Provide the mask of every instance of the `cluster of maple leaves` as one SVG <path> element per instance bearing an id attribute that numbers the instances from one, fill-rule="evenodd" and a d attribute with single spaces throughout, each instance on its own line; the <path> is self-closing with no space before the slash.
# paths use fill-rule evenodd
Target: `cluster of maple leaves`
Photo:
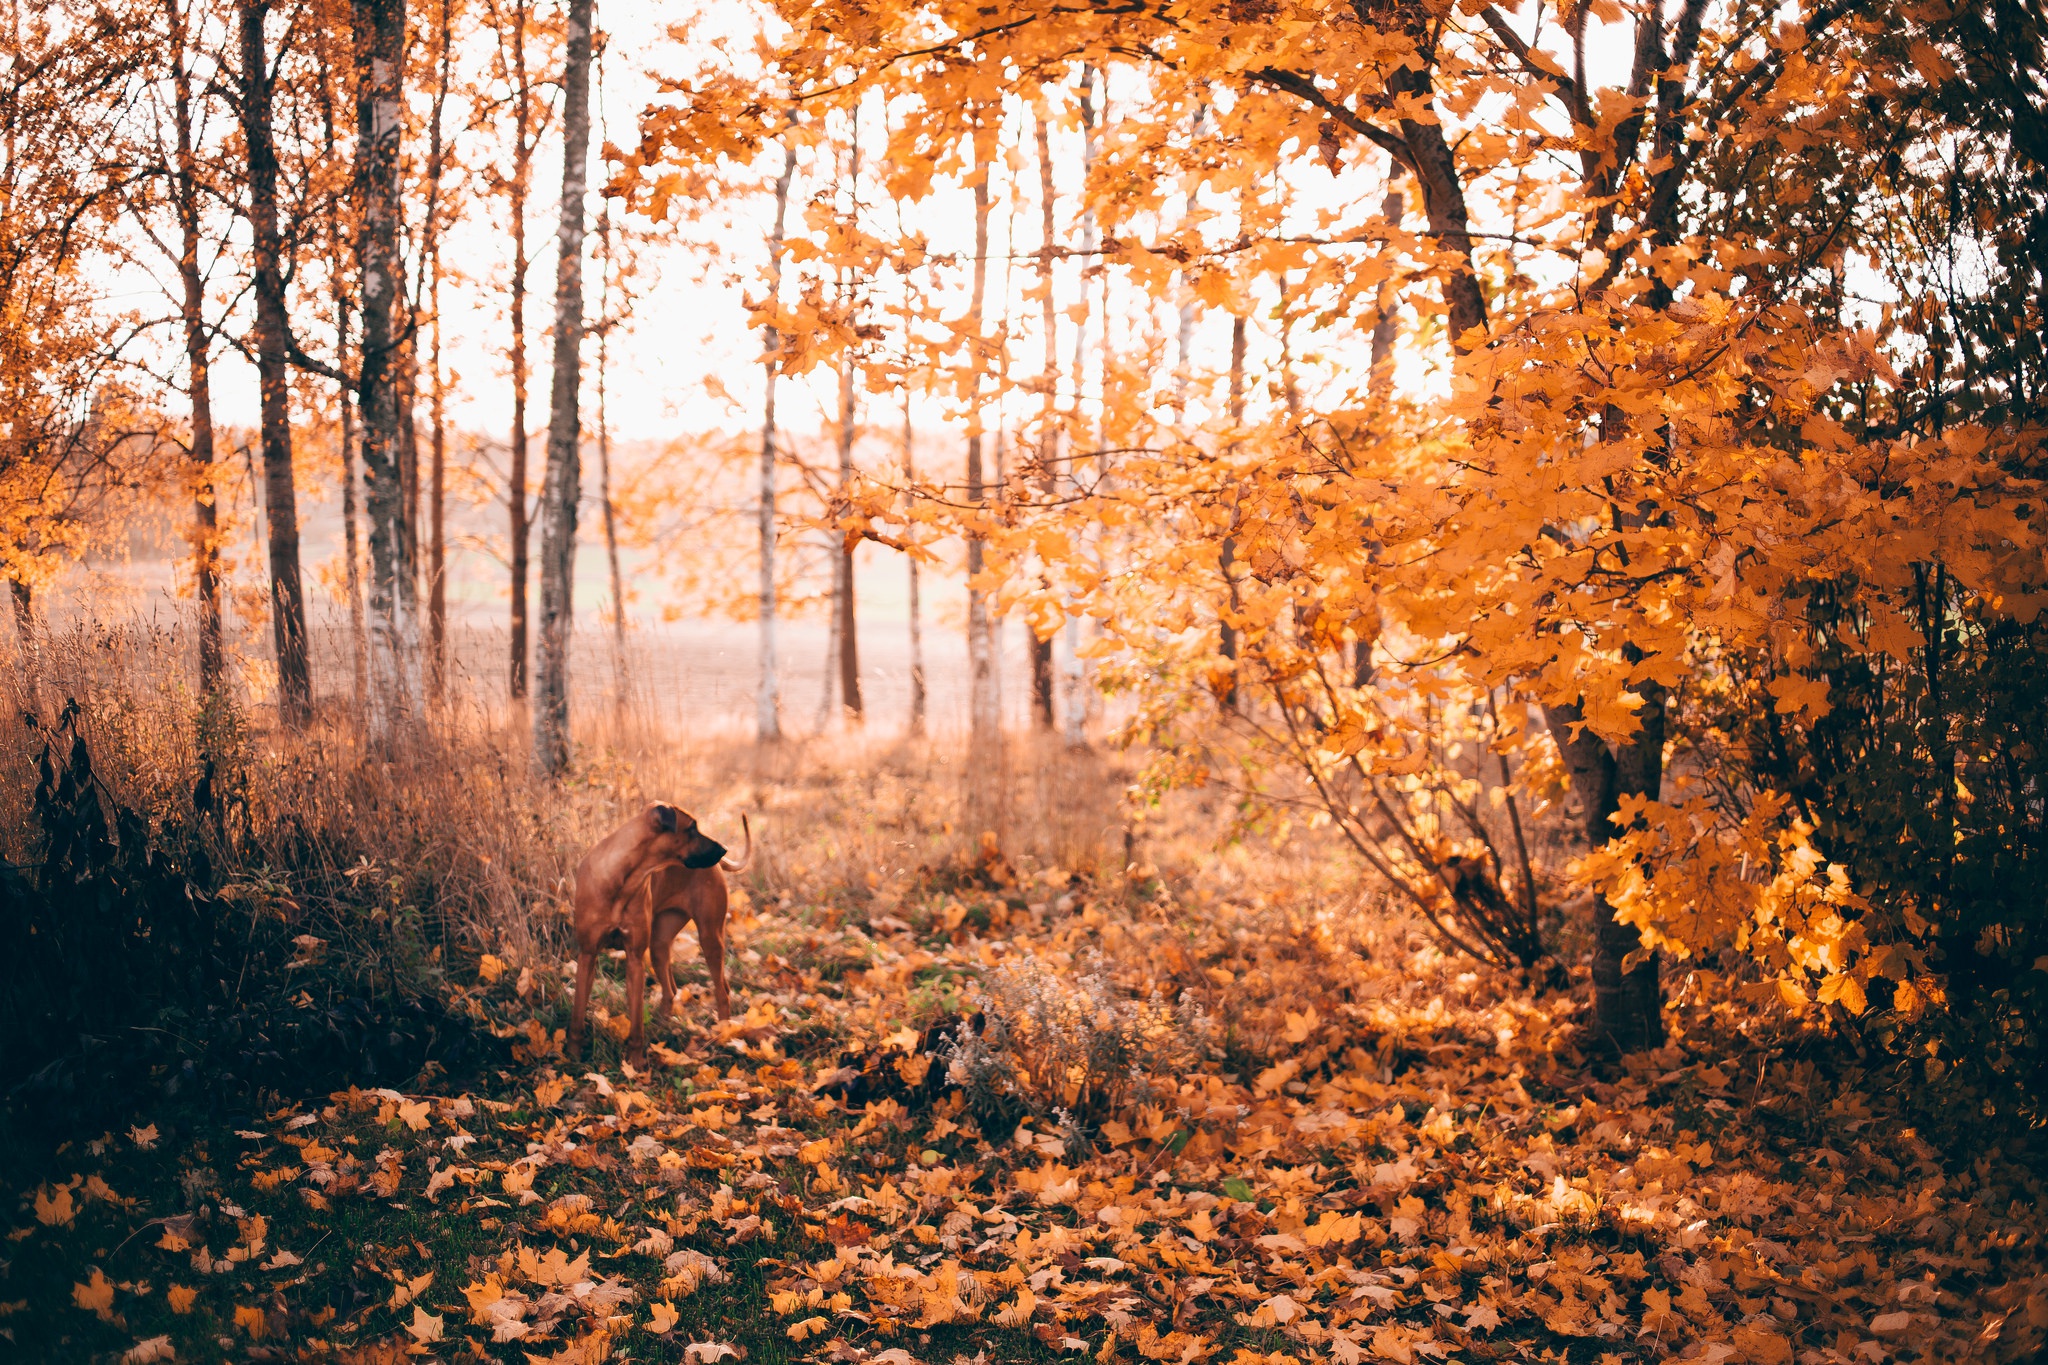
<path id="1" fill-rule="evenodd" d="M 0 1327 L 20 1343 L 141 1362 L 245 1353 L 268 1358 L 718 1361 L 772 1344 L 794 1357 L 885 1365 L 1046 1349 L 1109 1360 L 1432 1364 L 1502 1358 L 1799 1362 L 2023 1358 L 2048 1338 L 2048 1290 L 2031 1178 L 1992 1155 L 1960 1170 L 1857 1093 L 1769 1050 L 1733 1062 L 1713 1016 L 1609 1082 L 1579 1071 L 1569 1050 L 1578 1006 L 1566 996 L 1533 999 L 1393 931 L 1363 946 L 1321 918 L 1253 904 L 1081 901 L 1072 913 L 987 893 L 1006 937 L 977 935 L 967 894 L 833 928 L 813 915 L 774 909 L 741 921 L 743 1015 L 709 1028 L 690 1000 L 649 1073 L 564 1059 L 551 988 L 560 966 L 489 959 L 460 1002 L 508 1041 L 513 1065 L 467 1096 L 352 1089 L 229 1134 L 137 1126 L 55 1154 L 73 1173 L 21 1189 L 1 1286 L 52 1263 L 69 1302 L 7 1301 Z M 1026 1093 L 1013 1131 L 982 1130 L 985 1096 L 966 1083 L 924 1084 L 959 1055 L 921 1029 L 934 979 L 970 984 L 997 968 L 1073 992 L 1084 970 L 1125 996 L 1183 990 L 1230 1027 L 1192 1041 L 1205 1061 L 1124 1090 L 1121 1108 L 1090 1123 Z M 181 1191 L 180 1207 L 151 1208 L 116 1191 L 127 1178 Z M 1022 1027 L 1005 1044 L 1022 1056 L 1037 1044 Z"/>

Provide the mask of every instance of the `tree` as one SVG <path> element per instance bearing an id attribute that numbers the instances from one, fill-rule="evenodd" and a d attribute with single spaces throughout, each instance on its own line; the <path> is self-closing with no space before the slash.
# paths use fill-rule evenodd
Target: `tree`
<path id="1" fill-rule="evenodd" d="M 137 188 L 160 181 L 176 234 L 167 239 L 145 225 L 148 238 L 173 262 L 185 371 L 184 391 L 189 408 L 189 436 L 186 446 L 192 502 L 191 544 L 194 593 L 198 604 L 198 672 L 201 697 L 214 699 L 223 684 L 224 644 L 211 375 L 215 330 L 206 313 L 206 204 L 219 190 L 207 180 L 201 164 L 201 142 L 206 134 L 206 83 L 194 77 L 205 43 L 202 20 L 191 6 L 163 0 L 160 49 L 169 85 L 169 103 L 154 116 L 148 164 L 138 168 Z M 131 199 L 138 221 L 147 224 L 151 198 Z M 164 144 L 164 122 L 168 122 L 169 144 Z"/>
<path id="2" fill-rule="evenodd" d="M 963 112 L 1030 96 L 1079 65 L 1127 69 L 1134 92 L 1082 193 L 1102 228 L 1100 266 L 1153 298 L 1179 273 L 1199 304 L 1242 314 L 1276 280 L 1289 281 L 1284 323 L 1313 335 L 1297 363 L 1322 370 L 1313 401 L 1294 384 L 1297 356 L 1283 350 L 1279 404 L 1237 427 L 1165 431 L 1179 388 L 1148 353 L 1105 360 L 1096 491 L 993 518 L 873 488 L 859 501 L 885 539 L 892 520 L 957 526 L 994 578 L 1039 544 L 1068 546 L 1051 567 L 1101 629 L 1120 678 L 1147 697 L 1132 725 L 1177 772 L 1215 771 L 1188 684 L 1219 665 L 1220 631 L 1196 628 L 1230 604 L 1241 685 L 1259 693 L 1246 732 L 1285 756 L 1340 831 L 1452 947 L 1509 964 L 1539 965 L 1537 869 L 1505 846 L 1537 772 L 1560 776 L 1592 854 L 1546 874 L 1594 892 L 1594 1042 L 1624 1052 L 1659 1041 L 1658 954 L 1741 940 L 1833 1001 L 1860 1001 L 1861 978 L 1916 969 L 1868 946 L 1847 875 L 1822 874 L 1810 831 L 1770 789 L 1671 801 L 1696 772 L 1664 772 L 1673 709 L 1695 688 L 1731 687 L 1803 728 L 1816 722 L 1827 689 L 1776 675 L 1765 694 L 1731 676 L 1733 652 L 1765 656 L 1837 591 L 1881 613 L 1885 582 L 1956 575 L 2023 625 L 2037 609 L 2038 574 L 1992 548 L 2032 519 L 2024 438 L 1988 429 L 1929 440 L 1859 414 L 1898 402 L 1899 366 L 1927 362 L 1815 304 L 1814 279 L 1840 280 L 1840 255 L 1865 229 L 1869 187 L 1941 138 L 1870 112 L 1939 80 L 1947 34 L 1878 41 L 1841 6 L 1709 13 L 1702 0 L 1629 12 L 1610 27 L 1628 39 L 1624 78 L 1602 86 L 1593 11 L 1576 6 L 1555 26 L 1544 7 L 1308 12 L 1281 24 L 1272 5 L 1008 6 L 998 23 L 965 3 L 845 4 L 785 5 L 771 63 L 790 100 L 824 111 L 880 89 L 906 113 L 882 158 L 904 194 L 975 177 L 956 154 Z M 647 127 L 685 159 L 707 145 L 746 151 L 786 106 L 774 91 L 709 80 Z M 1378 394 L 1362 320 L 1390 317 L 1389 280 L 1443 391 L 1428 403 Z M 1932 518 L 1944 526 L 1939 574 L 1886 558 L 1876 517 Z M 1969 461 L 1970 510 L 1925 498 L 1896 471 L 1945 469 Z M 1236 205 L 1234 233 L 1162 209 L 1202 183 Z M 1307 176 L 1337 176 L 1342 204 L 1312 212 L 1297 190 Z M 1420 217 L 1380 198 L 1391 178 L 1413 183 Z M 1355 646 L 1371 636 L 1382 666 L 1362 677 Z M 1243 572 L 1215 572 L 1227 544 Z M 1743 905 L 1740 925 L 1704 907 Z M 1769 203 L 1765 233 L 1745 223 Z"/>
<path id="3" fill-rule="evenodd" d="M 359 399 L 362 422 L 371 573 L 369 642 L 371 734 L 385 745 L 400 741 L 418 715 L 420 643 L 416 581 L 406 570 L 405 553 L 411 537 L 402 458 L 398 372 L 411 317 L 402 313 L 405 273 L 399 252 L 405 0 L 352 0 L 358 105 L 355 180 L 358 270 L 363 299 Z"/>
<path id="4" fill-rule="evenodd" d="M 436 705 L 444 699 L 446 679 L 446 445 L 445 376 L 442 360 L 441 292 L 443 276 L 439 236 L 449 207 L 444 203 L 444 179 L 449 155 L 444 130 L 445 110 L 452 88 L 454 42 L 453 0 L 439 0 L 437 74 L 428 126 L 427 201 L 420 231 L 419 276 L 414 289 L 416 317 L 422 297 L 431 331 L 429 413 L 430 435 L 430 470 L 427 483 L 429 533 L 426 575 L 428 594 L 427 688 Z M 412 498 L 412 514 L 418 515 L 419 498 Z"/>
<path id="5" fill-rule="evenodd" d="M 855 549 L 859 540 L 842 537 L 834 559 L 833 580 L 834 641 L 842 712 L 856 725 L 863 719 L 855 587 Z M 837 496 L 844 497 L 854 478 L 853 452 L 856 434 L 856 381 L 858 357 L 851 345 L 842 352 L 838 364 L 839 379 L 837 448 L 839 482 Z M 860 173 L 859 108 L 849 110 L 847 157 L 847 231 L 859 233 Z M 839 271 L 839 304 L 851 315 L 857 306 L 845 266 Z"/>
<path id="6" fill-rule="evenodd" d="M 529 40 L 541 34 L 531 0 L 491 0 L 488 11 L 494 37 L 494 74 L 503 82 L 511 109 L 510 175 L 490 178 L 507 197 L 512 260 L 506 292 L 509 315 L 508 355 L 513 405 L 506 493 L 509 515 L 510 619 L 509 695 L 516 704 L 528 696 L 528 590 L 531 511 L 528 501 L 527 361 L 525 307 L 529 267 L 526 221 L 534 152 L 552 117 L 533 80 L 534 59 L 528 51 Z M 481 107 L 479 117 L 497 114 L 496 104 Z"/>
<path id="7" fill-rule="evenodd" d="M 544 519 L 539 654 L 539 687 L 534 714 L 534 754 L 538 767 L 552 777 L 566 771 L 569 760 L 568 697 L 568 657 L 573 616 L 573 575 L 580 490 L 580 350 L 584 332 L 582 254 L 586 225 L 585 195 L 590 127 L 590 79 L 593 41 L 591 0 L 570 0 L 567 23 L 563 110 L 564 150 L 554 330 L 554 361 L 546 473 L 541 507 Z"/>
<path id="8" fill-rule="evenodd" d="M 278 193 L 278 161 L 272 123 L 273 72 L 264 29 L 271 9 L 268 0 L 239 0 L 240 55 L 239 102 L 247 165 L 247 215 L 250 222 L 255 309 L 253 344 L 258 369 L 263 480 L 271 584 L 270 607 L 278 672 L 279 718 L 288 727 L 303 726 L 311 716 L 311 682 L 293 462 L 289 382 L 291 350 Z"/>
<path id="9" fill-rule="evenodd" d="M 969 685 L 970 689 L 970 798 L 986 801 L 1000 755 L 1001 739 L 994 636 L 986 590 L 978 580 L 986 565 L 984 532 L 971 527 L 967 537 Z M 983 304 L 986 289 L 991 166 L 994 148 L 994 130 L 975 122 L 973 189 L 975 224 L 973 279 L 964 331 L 971 373 L 968 382 L 966 501 L 978 513 L 982 511 L 988 494 L 984 481 L 982 392 L 983 374 Z"/>
<path id="10" fill-rule="evenodd" d="M 769 238 L 765 306 L 770 317 L 763 331 L 764 399 L 757 502 L 759 647 L 756 716 L 756 742 L 777 742 L 781 739 L 780 698 L 776 648 L 777 593 L 776 588 L 776 385 L 781 362 L 781 340 L 774 320 L 780 301 L 787 204 L 797 156 L 794 141 L 784 137 L 782 169 L 775 183 L 773 224 Z"/>

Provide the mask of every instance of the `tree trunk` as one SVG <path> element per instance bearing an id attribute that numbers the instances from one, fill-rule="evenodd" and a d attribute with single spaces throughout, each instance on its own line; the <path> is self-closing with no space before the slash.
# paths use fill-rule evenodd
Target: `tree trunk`
<path id="1" fill-rule="evenodd" d="M 34 616 L 32 587 L 20 579 L 10 579 L 9 583 L 15 628 L 19 645 L 25 654 L 34 645 Z"/>
<path id="2" fill-rule="evenodd" d="M 922 640 L 920 561 L 913 555 L 908 557 L 908 601 L 910 660 L 910 706 L 909 733 L 921 737 L 926 731 L 928 700 Z M 906 485 L 914 486 L 914 443 L 910 386 L 907 381 L 904 388 L 903 427 L 904 473 Z M 906 329 L 909 314 L 906 294 Z"/>
<path id="3" fill-rule="evenodd" d="M 1229 617 L 1238 610 L 1239 602 L 1233 570 L 1236 546 L 1234 537 L 1226 535 L 1220 548 L 1219 570 L 1224 582 L 1228 605 L 1225 617 L 1219 624 L 1219 644 L 1221 656 L 1231 665 L 1231 673 L 1220 700 L 1225 709 L 1236 710 L 1240 696 L 1236 668 L 1239 657 L 1238 631 Z M 1229 377 L 1229 414 L 1233 429 L 1232 454 L 1238 448 L 1234 433 L 1242 427 L 1244 414 L 1244 375 L 1247 345 L 1247 323 L 1244 317 L 1232 317 L 1231 353 Z"/>
<path id="4" fill-rule="evenodd" d="M 440 265 L 441 188 L 445 169 L 444 113 L 452 82 L 452 0 L 440 0 L 438 21 L 439 67 L 429 126 L 428 199 L 419 248 L 420 287 L 414 290 L 415 305 L 424 292 L 432 331 L 429 378 L 430 468 L 427 477 L 429 541 L 426 569 L 428 600 L 428 696 L 437 707 L 445 700 L 446 664 L 445 538 L 445 378 L 441 356 Z M 415 454 L 412 508 L 416 527 L 419 509 L 417 459 Z M 408 406 L 405 428 L 409 444 L 417 444 Z M 417 344 L 407 347 L 412 358 L 411 373 L 417 375 Z"/>
<path id="5" fill-rule="evenodd" d="M 1584 806 L 1587 839 L 1596 848 L 1617 832 L 1611 820 L 1626 794 L 1657 799 L 1661 786 L 1666 699 L 1660 685 L 1648 681 L 1638 687 L 1644 700 L 1638 733 L 1614 748 L 1586 729 L 1570 735 L 1581 709 L 1575 704 L 1546 706 L 1546 721 L 1570 771 L 1572 787 Z M 1455 262 L 1442 278 L 1453 348 L 1464 354 L 1482 342 L 1487 320 L 1485 299 L 1471 262 L 1471 240 L 1462 184 L 1440 124 L 1403 119 L 1399 125 L 1439 254 Z M 1593 1030 L 1600 1045 L 1623 1054 L 1661 1045 L 1665 1036 L 1661 1015 L 1661 988 L 1655 954 L 1626 971 L 1625 960 L 1642 946 L 1637 930 L 1616 920 L 1612 905 L 1602 905 L 1595 918 Z M 1388 87 L 1393 92 L 1430 96 L 1427 74 L 1396 72 Z"/>
<path id="6" fill-rule="evenodd" d="M 1393 389 L 1393 347 L 1396 339 L 1399 294 L 1390 277 L 1379 287 L 1378 312 L 1372 329 L 1368 393 L 1372 400 L 1383 407 L 1391 400 Z M 1368 686 L 1377 678 L 1373 654 L 1384 623 L 1383 616 L 1377 615 L 1366 623 L 1366 631 L 1354 642 L 1352 684 L 1360 689 Z M 1398 227 L 1405 211 L 1405 196 L 1397 190 L 1389 192 L 1383 201 L 1382 214 L 1390 226 Z"/>
<path id="7" fill-rule="evenodd" d="M 1081 655 L 1081 621 L 1070 614 L 1064 628 L 1066 659 L 1063 704 L 1065 743 L 1070 750 L 1085 747 L 1088 707 L 1086 662 Z M 1084 190 L 1096 155 L 1096 108 L 1093 93 L 1098 74 L 1094 65 L 1083 66 L 1079 104 L 1083 134 L 1081 177 L 1084 207 L 1081 223 L 1081 248 L 1084 260 L 1091 259 L 1099 243 L 1097 222 Z M 1085 270 L 1080 283 L 1082 318 L 1076 329 L 1072 369 L 1077 432 L 1083 403 L 1085 357 L 1088 337 L 1089 292 Z M 1069 483 L 1078 486 L 1079 460 L 1070 450 Z M 1093 445 L 1100 447 L 1099 429 Z M 1106 307 L 1103 322 L 1106 335 Z"/>
<path id="8" fill-rule="evenodd" d="M 220 692 L 224 667 L 222 603 L 218 567 L 218 523 L 213 477 L 215 442 L 210 392 L 210 339 L 204 317 L 205 288 L 199 267 L 199 176 L 192 135 L 194 120 L 186 13 L 180 13 L 174 1 L 168 8 L 171 24 L 176 134 L 175 205 L 180 231 L 179 273 L 182 290 L 182 318 L 188 370 L 188 396 L 191 408 L 191 439 L 189 455 L 194 501 L 192 540 L 195 591 L 199 607 L 199 683 L 201 698 L 210 700 Z"/>
<path id="9" fill-rule="evenodd" d="M 865 717 L 861 689 L 855 604 L 854 549 L 842 536 L 837 553 L 836 632 L 840 695 L 844 712 L 851 722 L 859 725 Z M 840 424 L 838 440 L 840 487 L 843 496 L 852 479 L 852 452 L 855 430 L 855 397 L 853 363 L 850 356 L 842 360 L 840 379 Z"/>
<path id="10" fill-rule="evenodd" d="M 782 738 L 776 643 L 777 595 L 775 573 L 777 485 L 775 447 L 776 423 L 776 385 L 779 368 L 780 331 L 771 323 L 764 331 L 764 413 L 759 470 L 758 537 L 759 684 L 757 691 L 757 742 L 777 742 Z M 794 143 L 785 146 L 784 166 L 776 183 L 774 224 L 769 242 L 768 299 L 771 309 L 779 302 L 787 202 L 796 162 Z"/>
<path id="11" fill-rule="evenodd" d="M 974 583 L 984 568 L 984 542 L 978 531 L 967 536 L 968 638 L 970 669 L 970 797 L 985 799 L 995 775 L 993 765 L 1000 751 L 1000 720 L 993 633 L 985 592 Z M 975 250 L 973 280 L 967 331 L 974 356 L 967 453 L 967 499 L 978 511 L 985 498 L 982 423 L 979 407 L 983 367 L 980 347 L 987 266 L 990 164 L 977 147 L 975 189 Z"/>
<path id="12" fill-rule="evenodd" d="M 310 719 L 311 687 L 296 511 L 289 401 L 289 349 L 277 191 L 277 164 L 271 122 L 271 82 L 264 27 L 269 8 L 267 0 L 244 0 L 239 13 L 242 63 L 241 118 L 246 147 L 255 301 L 255 346 L 259 379 L 261 440 L 271 588 L 270 601 L 278 676 L 280 722 L 295 729 Z"/>
<path id="13" fill-rule="evenodd" d="M 860 725 L 865 717 L 860 678 L 855 582 L 855 544 L 842 536 L 836 552 L 834 580 L 835 648 L 841 709 L 850 723 Z M 856 429 L 855 355 L 850 351 L 841 355 L 839 369 L 839 424 L 837 445 L 840 496 L 845 498 L 850 488 L 853 469 L 852 455 Z M 860 155 L 858 107 L 851 113 L 848 158 L 848 222 L 851 230 L 858 232 Z M 839 286 L 842 305 L 850 300 L 848 276 L 842 269 Z"/>
<path id="14" fill-rule="evenodd" d="M 598 254 L 602 262 L 597 372 L 597 435 L 601 506 L 612 603 L 613 687 L 615 709 L 623 718 L 627 699 L 623 586 L 616 531 L 616 521 L 611 482 L 608 415 L 608 340 L 614 321 L 610 311 L 610 291 L 612 274 L 611 207 L 609 198 L 603 204 L 598 229 Z"/>
<path id="15" fill-rule="evenodd" d="M 1572 788 L 1583 804 L 1583 831 L 1589 847 L 1597 848 L 1622 831 L 1614 819 L 1627 795 L 1656 800 L 1660 795 L 1666 710 L 1665 689 L 1653 681 L 1638 685 L 1645 702 L 1637 715 L 1642 726 L 1632 740 L 1614 748 L 1587 729 L 1572 730 L 1582 719 L 1578 705 L 1546 706 L 1545 720 L 1569 770 Z M 1664 1041 L 1658 959 L 1654 952 L 1632 969 L 1624 970 L 1625 959 L 1642 947 L 1636 928 L 1617 921 L 1610 906 L 1607 913 L 1596 915 L 1593 978 L 1596 1045 L 1623 1054 L 1661 1045 Z"/>
<path id="16" fill-rule="evenodd" d="M 355 397 L 344 379 L 338 397 L 341 432 L 341 465 L 345 571 L 345 581 L 350 615 L 353 699 L 358 717 L 362 714 L 367 692 L 367 652 L 360 544 L 356 445 L 357 441 Z M 335 281 L 337 309 L 337 367 L 346 372 L 352 308 L 338 270 Z"/>
<path id="17" fill-rule="evenodd" d="M 1042 376 L 1043 392 L 1040 441 L 1041 490 L 1049 496 L 1055 492 L 1059 437 L 1057 419 L 1057 317 L 1053 258 L 1055 247 L 1055 190 L 1046 120 L 1042 108 L 1035 122 L 1036 151 L 1039 165 L 1041 200 L 1041 248 L 1040 255 L 1041 323 L 1044 333 Z M 1053 637 L 1041 637 L 1033 629 L 1028 639 L 1031 686 L 1031 711 L 1037 728 L 1049 731 L 1054 727 Z"/>
<path id="18" fill-rule="evenodd" d="M 429 495 L 430 536 L 428 566 L 429 604 L 429 687 L 431 700 L 438 706 L 445 702 L 447 674 L 445 491 L 446 435 L 445 398 L 445 373 L 442 361 L 442 332 L 440 308 L 441 267 L 437 248 L 431 264 L 430 304 L 432 328 L 431 377 L 431 465 Z"/>
<path id="19" fill-rule="evenodd" d="M 404 273 L 398 256 L 405 0 L 352 0 L 358 97 L 356 171 L 359 269 L 364 302 L 359 401 L 362 418 L 371 575 L 369 602 L 369 718 L 372 737 L 388 749 L 403 738 L 416 717 L 419 694 L 419 624 L 415 583 L 403 562 L 410 534 L 403 476 L 398 383 L 403 339 L 394 332 L 403 323 Z"/>
<path id="20" fill-rule="evenodd" d="M 593 0 L 569 0 L 563 107 L 564 151 L 553 340 L 553 370 L 546 473 L 542 499 L 543 533 L 537 693 L 534 714 L 534 757 L 541 770 L 551 777 L 562 775 L 570 764 L 568 660 L 573 622 L 574 567 L 580 487 L 580 351 L 584 330 L 582 256 L 586 225 L 585 198 L 589 139 Z"/>
<path id="21" fill-rule="evenodd" d="M 529 543 L 527 390 L 529 378 L 525 326 L 526 278 L 528 267 L 525 214 L 531 175 L 532 144 L 530 83 L 525 61 L 526 2 L 522 0 L 513 7 L 512 71 L 515 100 L 513 166 L 509 197 L 514 262 L 509 283 L 510 367 L 513 395 L 513 416 L 508 476 L 510 594 L 510 646 L 508 693 L 515 706 L 525 701 L 528 691 L 528 567 Z"/>

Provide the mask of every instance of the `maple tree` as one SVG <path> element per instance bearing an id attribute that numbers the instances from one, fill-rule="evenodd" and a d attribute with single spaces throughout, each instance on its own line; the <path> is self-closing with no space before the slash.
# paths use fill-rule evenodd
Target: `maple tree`
<path id="1" fill-rule="evenodd" d="M 664 161 L 752 153 L 784 108 L 852 107 L 875 91 L 893 104 L 889 191 L 916 198 L 951 176 L 983 195 L 982 155 L 963 162 L 956 143 L 1003 136 L 991 111 L 1063 88 L 1086 63 L 1126 73 L 1115 125 L 1083 193 L 1104 234 L 1103 264 L 1144 290 L 1184 281 L 1175 372 L 1104 371 L 1095 489 L 1074 498 L 1012 498 L 992 517 L 971 474 L 966 511 L 878 482 L 847 523 L 951 523 L 1041 630 L 1078 611 L 1098 620 L 1148 700 L 1136 728 L 1195 776 L 1215 763 L 1190 686 L 1263 699 L 1249 726 L 1287 755 L 1366 858 L 1460 947 L 1532 963 L 1547 870 L 1504 850 L 1520 838 L 1520 801 L 1567 792 L 1585 832 L 1575 882 L 1597 892 L 1593 989 L 1603 1030 L 1625 1052 L 1661 1037 L 1658 955 L 1752 946 L 1799 992 L 1858 1009 L 1872 980 L 1912 981 L 1916 956 L 1871 943 L 1850 868 L 1765 781 L 1717 789 L 1684 741 L 1705 695 L 1732 688 L 1794 730 L 1826 716 L 1826 682 L 1749 674 L 1737 661 L 1759 650 L 1796 669 L 1809 657 L 1784 634 L 1830 587 L 1874 623 L 1897 620 L 1888 585 L 1932 574 L 1957 607 L 2030 625 L 2041 601 L 2031 426 L 1913 420 L 1912 344 L 1888 331 L 1895 306 L 1840 307 L 1849 261 L 1905 285 L 1868 188 L 1915 183 L 1916 108 L 1933 97 L 1957 34 L 1931 13 L 1917 39 L 1893 41 L 1851 6 L 1817 6 L 1802 17 L 1685 4 L 1674 11 L 1468 7 L 1359 14 L 1346 7 L 1230 4 L 1099 8 L 787 4 L 761 80 L 713 72 L 649 116 L 620 183 L 637 190 Z M 1308 412 L 1293 402 L 1239 414 L 1242 392 L 1196 419 L 1188 352 L 1199 302 L 1237 314 L 1292 271 L 1331 347 L 1368 333 L 1373 355 Z M 1393 299 L 1424 308 L 1409 349 L 1438 372 L 1436 398 L 1396 400 L 1387 382 Z M 1121 572 L 1104 578 L 1092 553 L 1057 555 L 1040 585 L 1014 567 L 1113 526 Z M 1942 626 L 1861 640 L 1902 660 Z M 1331 657 L 1355 644 L 1361 661 L 1348 678 Z"/>

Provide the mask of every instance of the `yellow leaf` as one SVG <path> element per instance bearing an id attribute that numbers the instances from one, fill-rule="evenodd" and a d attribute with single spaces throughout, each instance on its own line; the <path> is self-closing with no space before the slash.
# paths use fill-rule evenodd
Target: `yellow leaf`
<path id="1" fill-rule="evenodd" d="M 423 1344 L 442 1340 L 444 1328 L 444 1317 L 428 1314 L 423 1307 L 415 1305 L 413 1320 L 406 1328 L 407 1333 Z"/>
<path id="2" fill-rule="evenodd" d="M 673 1330 L 680 1318 L 679 1311 L 668 1301 L 656 1301 L 651 1307 L 649 1330 L 658 1335 L 664 1335 Z"/>
<path id="3" fill-rule="evenodd" d="M 1740 1356 L 1751 1365 L 1791 1365 L 1794 1357 L 1790 1341 L 1782 1335 L 1759 1327 L 1739 1326 L 1733 1332 L 1733 1342 Z"/>
<path id="4" fill-rule="evenodd" d="M 493 984 L 499 980 L 506 970 L 505 962 L 493 954 L 485 953 L 479 961 L 479 975 L 486 984 Z"/>
<path id="5" fill-rule="evenodd" d="M 114 1286 L 106 1278 L 102 1270 L 96 1267 L 92 1270 L 89 1284 L 74 1284 L 73 1299 L 78 1308 L 94 1312 L 101 1320 L 111 1320 Z"/>
<path id="6" fill-rule="evenodd" d="M 786 1333 L 793 1341 L 804 1341 L 808 1336 L 824 1332 L 829 1326 L 829 1320 L 822 1316 L 813 1316 L 793 1324 L 786 1329 Z"/>
<path id="7" fill-rule="evenodd" d="M 167 1299 L 173 1314 L 182 1315 L 190 1312 L 197 1297 L 197 1290 L 187 1287 L 173 1284 L 167 1291 Z"/>
<path id="8" fill-rule="evenodd" d="M 430 1107 L 424 1100 L 399 1104 L 398 1109 L 398 1116 L 412 1131 L 419 1132 L 427 1128 L 429 1124 L 428 1116 Z"/>
<path id="9" fill-rule="evenodd" d="M 233 1311 L 233 1320 L 235 1325 L 240 1328 L 253 1340 L 259 1340 L 266 1336 L 268 1329 L 267 1318 L 262 1308 L 253 1306 L 236 1306 Z"/>
<path id="10" fill-rule="evenodd" d="M 70 1226 L 75 1218 L 75 1209 L 70 1189 L 61 1188 L 52 1193 L 40 1188 L 34 1198 L 34 1208 L 38 1221 L 46 1226 Z"/>

